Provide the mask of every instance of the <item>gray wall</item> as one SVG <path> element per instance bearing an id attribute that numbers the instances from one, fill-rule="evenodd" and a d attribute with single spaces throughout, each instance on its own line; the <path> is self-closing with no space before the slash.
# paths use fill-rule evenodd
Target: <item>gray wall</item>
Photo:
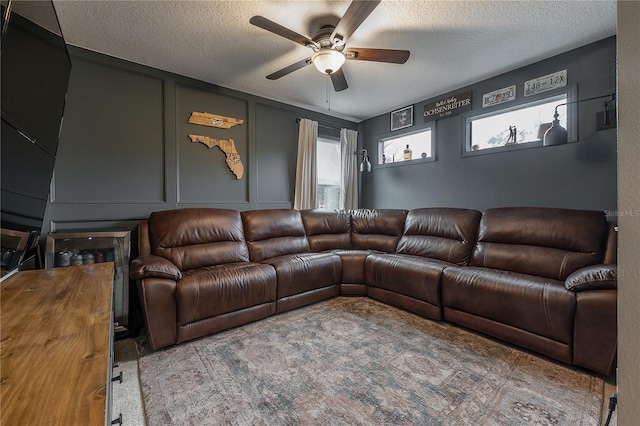
<path id="1" fill-rule="evenodd" d="M 390 135 L 388 113 L 357 124 L 76 48 L 71 48 L 73 65 L 64 123 L 43 231 L 83 228 L 134 228 L 136 223 L 156 210 L 201 206 L 239 209 L 292 207 L 297 145 L 297 117 L 308 117 L 334 127 L 358 128 L 362 146 L 375 153 L 378 139 Z M 511 205 L 524 205 L 616 210 L 616 129 L 595 132 L 595 113 L 602 107 L 600 100 L 579 104 L 579 141 L 562 146 L 544 147 L 461 158 L 463 139 L 463 116 L 457 116 L 436 121 L 436 162 L 381 168 L 375 166 L 372 173 L 361 175 L 361 206 L 375 208 L 411 208 L 429 206 L 448 206 L 481 209 Z M 526 100 L 522 94 L 523 81 L 567 68 L 569 84 L 576 84 L 579 100 L 615 91 L 616 43 L 613 37 L 454 91 L 473 90 L 473 110 L 480 110 L 482 94 L 515 83 L 519 89 L 515 103 Z M 188 133 L 234 140 L 244 164 L 245 176 L 238 181 L 229 171 L 220 150 L 189 142 Z M 244 124 L 225 130 L 187 124 L 191 111 L 209 112 L 244 119 Z M 423 125 L 421 113 L 425 104 L 433 98 L 414 104 L 414 127 L 392 132 L 397 135 Z"/>
<path id="2" fill-rule="evenodd" d="M 434 206 L 462 207 L 482 210 L 493 207 L 508 206 L 531 206 L 611 210 L 616 210 L 616 129 L 595 131 L 596 112 L 602 110 L 603 100 L 585 102 L 578 105 L 578 142 L 560 146 L 542 147 L 467 157 L 461 157 L 463 143 L 463 115 L 437 120 L 435 127 L 435 150 L 437 161 L 433 162 L 387 167 L 374 167 L 372 173 L 363 175 L 362 183 L 361 206 L 373 208 L 410 208 Z M 565 69 L 568 73 L 568 84 L 576 84 L 578 100 L 606 94 L 616 91 L 616 47 L 615 36 L 592 44 L 463 88 L 414 104 L 414 127 L 392 132 L 395 136 L 423 124 L 424 104 L 448 95 L 472 89 L 472 112 L 481 111 L 482 95 L 513 84 L 517 84 L 517 100 L 493 108 L 508 107 L 529 99 L 523 96 L 524 81 Z M 390 135 L 390 117 L 387 113 L 360 123 L 359 127 L 363 134 L 365 147 L 373 153 L 377 152 L 377 140 Z"/>
<path id="3" fill-rule="evenodd" d="M 71 47 L 72 69 L 64 121 L 43 232 L 54 230 L 123 228 L 134 229 L 139 220 L 147 218 L 152 211 L 191 207 L 213 207 L 238 209 L 291 208 L 293 204 L 298 125 L 295 118 L 307 117 L 320 122 L 319 132 L 334 134 L 338 131 L 323 126 L 357 128 L 355 123 L 272 101 L 77 48 Z M 188 133 L 222 139 L 233 139 L 244 166 L 244 176 L 238 180 L 227 167 L 224 154 L 216 147 L 209 149 L 201 143 L 191 143 Z M 192 111 L 206 112 L 242 119 L 244 123 L 227 130 L 187 123 Z"/>

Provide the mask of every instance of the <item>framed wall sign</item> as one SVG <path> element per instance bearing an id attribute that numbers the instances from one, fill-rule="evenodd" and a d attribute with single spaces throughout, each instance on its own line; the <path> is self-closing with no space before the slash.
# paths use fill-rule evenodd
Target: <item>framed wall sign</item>
<path id="1" fill-rule="evenodd" d="M 391 112 L 391 131 L 393 131 L 412 126 L 413 124 L 413 105 Z"/>
<path id="2" fill-rule="evenodd" d="M 472 94 L 471 90 L 466 92 L 463 92 L 444 98 L 439 99 L 434 102 L 426 104 L 424 108 L 424 120 L 425 122 L 454 116 L 471 110 L 471 98 Z"/>

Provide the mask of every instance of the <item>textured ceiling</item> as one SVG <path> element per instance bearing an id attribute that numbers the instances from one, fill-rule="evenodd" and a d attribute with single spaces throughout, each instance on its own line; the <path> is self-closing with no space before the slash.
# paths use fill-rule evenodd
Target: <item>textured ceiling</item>
<path id="1" fill-rule="evenodd" d="M 302 1 L 80 1 L 54 0 L 65 39 L 70 44 L 233 89 L 358 122 L 386 112 L 540 60 L 615 34 L 616 28 L 616 1 L 383 1 L 347 41 L 347 46 L 411 50 L 410 59 L 402 65 L 349 60 L 343 67 L 350 88 L 341 92 L 330 91 L 330 111 L 327 102 L 327 79 L 311 65 L 275 81 L 267 80 L 264 76 L 311 55 L 310 49 L 251 25 L 248 20 L 255 15 L 261 15 L 303 35 L 312 36 L 323 23 L 335 24 L 349 6 L 349 1 L 312 0 Z"/>

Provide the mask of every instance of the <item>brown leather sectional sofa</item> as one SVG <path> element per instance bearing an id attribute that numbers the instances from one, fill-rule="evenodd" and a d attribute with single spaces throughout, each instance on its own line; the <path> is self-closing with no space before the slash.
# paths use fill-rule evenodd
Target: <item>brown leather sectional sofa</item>
<path id="1" fill-rule="evenodd" d="M 429 318 L 449 321 L 567 363 L 610 376 L 615 367 L 617 342 L 616 304 L 617 294 L 616 240 L 612 225 L 607 222 L 603 212 L 541 208 L 500 208 L 481 211 L 449 208 L 428 208 L 409 210 L 300 211 L 287 209 L 243 211 L 199 208 L 156 212 L 139 225 L 139 256 L 131 262 L 131 277 L 137 281 L 149 343 L 153 350 L 166 347 L 339 295 L 365 295 Z"/>

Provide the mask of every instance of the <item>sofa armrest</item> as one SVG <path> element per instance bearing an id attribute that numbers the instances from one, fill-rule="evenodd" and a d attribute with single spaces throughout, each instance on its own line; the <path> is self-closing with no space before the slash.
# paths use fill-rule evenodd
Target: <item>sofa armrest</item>
<path id="1" fill-rule="evenodd" d="M 133 260 L 130 265 L 130 277 L 135 280 L 140 280 L 144 278 L 154 278 L 171 279 L 178 282 L 182 277 L 181 271 L 169 260 L 159 256 L 153 255 L 142 255 Z"/>
<path id="2" fill-rule="evenodd" d="M 565 281 L 565 287 L 569 290 L 576 292 L 588 290 L 617 289 L 617 265 L 609 264 L 599 264 L 582 268 L 569 275 Z"/>
<path id="3" fill-rule="evenodd" d="M 152 350 L 155 350 L 172 345 L 177 343 L 177 333 L 176 292 L 177 284 L 175 280 L 171 279 L 153 278 L 146 277 L 137 281 L 138 294 L 146 328 L 148 342 Z"/>

